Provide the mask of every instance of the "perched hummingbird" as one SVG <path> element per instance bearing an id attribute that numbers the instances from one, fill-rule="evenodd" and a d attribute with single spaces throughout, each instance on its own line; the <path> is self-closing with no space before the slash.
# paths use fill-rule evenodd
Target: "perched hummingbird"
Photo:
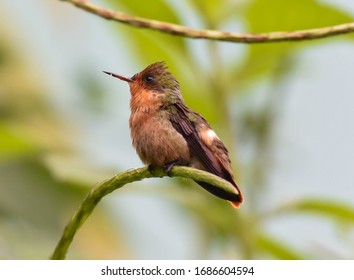
<path id="1" fill-rule="evenodd" d="M 187 107 L 181 94 L 178 81 L 168 70 L 164 62 L 158 62 L 150 65 L 130 78 L 104 71 L 104 73 L 128 82 L 130 88 L 131 98 L 130 102 L 131 114 L 129 120 L 132 142 L 141 160 L 151 167 L 163 167 L 168 173 L 174 165 L 189 166 L 210 172 L 230 182 L 235 188 L 232 194 L 217 187 L 204 182 L 196 182 L 211 193 L 230 202 L 237 209 L 243 201 L 243 196 L 232 174 L 228 151 L 206 120 L 199 114 Z"/>

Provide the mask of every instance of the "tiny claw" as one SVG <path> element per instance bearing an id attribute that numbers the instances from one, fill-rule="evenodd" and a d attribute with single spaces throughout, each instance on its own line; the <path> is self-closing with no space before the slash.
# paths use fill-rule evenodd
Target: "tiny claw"
<path id="1" fill-rule="evenodd" d="M 180 161 L 178 160 L 176 160 L 165 164 L 163 167 L 164 170 L 166 174 L 170 177 L 172 177 L 171 171 L 172 173 L 172 168 L 177 165 L 180 165 Z"/>
<path id="2" fill-rule="evenodd" d="M 148 166 L 148 170 L 152 175 L 154 172 L 155 166 L 153 164 L 149 164 Z"/>

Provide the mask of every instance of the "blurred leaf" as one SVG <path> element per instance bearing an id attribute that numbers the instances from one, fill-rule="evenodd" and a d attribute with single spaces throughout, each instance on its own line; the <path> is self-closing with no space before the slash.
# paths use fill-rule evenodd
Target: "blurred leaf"
<path id="1" fill-rule="evenodd" d="M 170 66 L 175 67 L 172 63 L 176 61 L 176 57 L 184 60 L 184 59 L 188 58 L 188 53 L 184 38 L 177 36 L 172 36 L 153 31 L 146 29 L 140 29 L 132 27 L 126 27 L 123 29 L 119 25 L 119 30 L 127 33 L 126 39 L 130 41 L 130 46 L 134 49 L 134 53 L 139 57 L 139 60 L 146 64 L 162 60 L 166 60 Z M 108 1 L 111 5 L 117 9 L 123 10 L 135 16 L 139 16 L 151 19 L 165 21 L 178 24 L 181 23 L 177 14 L 170 5 L 166 4 L 166 2 L 162 0 L 156 0 L 153 4 L 153 9 L 147 9 L 146 5 L 142 5 L 142 2 L 138 0 L 120 1 L 118 4 L 117 1 Z"/>
<path id="2" fill-rule="evenodd" d="M 26 155 L 30 154 L 37 150 L 34 146 L 29 143 L 24 138 L 10 130 L 6 125 L 0 122 L 0 160 L 4 160 L 4 159 L 8 160 L 10 158 Z"/>
<path id="3" fill-rule="evenodd" d="M 122 226 L 122 218 L 117 215 L 111 216 L 112 209 L 104 209 L 96 209 L 95 211 L 87 221 L 83 227 L 78 233 L 72 245 L 72 249 L 68 253 L 68 259 L 129 259 L 133 257 L 132 253 L 127 242 L 127 229 Z M 111 226 L 113 222 L 115 226 Z"/>
<path id="4" fill-rule="evenodd" d="M 279 31 L 292 31 L 304 29 L 309 29 L 322 27 L 349 22 L 353 21 L 353 17 L 348 13 L 339 9 L 322 2 L 314 0 L 290 0 L 286 1 L 278 0 L 270 0 L 266 1 L 260 0 L 254 0 L 248 9 L 247 15 L 249 31 L 257 33 Z"/>
<path id="5" fill-rule="evenodd" d="M 127 10 L 134 13 L 134 16 L 144 17 L 152 19 L 164 21 L 168 21 L 174 23 L 179 23 L 179 16 L 174 10 L 172 6 L 168 4 L 168 1 L 162 0 L 154 0 L 153 3 L 154 4 L 145 2 L 143 5 L 141 0 L 123 0 L 119 1 L 111 0 L 105 0 L 114 6 L 122 5 Z"/>
<path id="6" fill-rule="evenodd" d="M 353 17 L 350 14 L 328 5 L 314 0 L 292 0 L 288 1 L 276 0 L 271 0 L 267 1 L 261 0 L 255 0 L 249 7 L 246 17 L 248 25 L 248 32 L 257 33 L 277 31 L 289 31 L 316 28 L 344 23 L 353 21 Z M 264 76 L 271 76 L 278 72 L 275 70 L 280 67 L 284 68 L 281 64 L 293 62 L 286 58 L 294 52 L 305 47 L 312 46 L 316 43 L 322 43 L 326 40 L 317 40 L 319 41 L 289 42 L 270 44 L 250 45 L 248 53 L 241 65 L 237 65 L 230 80 L 237 81 L 238 86 L 246 85 L 255 79 Z"/>
<path id="7" fill-rule="evenodd" d="M 0 230 L 3 234 L 0 243 L 5 242 L 9 257 L 16 258 L 43 259 L 49 256 L 66 223 L 78 206 L 80 202 L 88 191 L 87 187 L 79 184 L 57 180 L 37 158 L 24 157 L 13 160 L 8 160 L 0 163 Z M 111 219 L 107 218 L 105 211 L 101 208 L 96 210 L 89 223 L 83 228 L 75 245 L 76 250 L 72 250 L 70 255 L 74 258 L 125 258 L 130 255 L 124 246 L 124 238 L 121 232 L 117 233 L 110 225 Z M 21 237 L 21 243 L 16 239 Z M 115 224 L 119 223 L 116 217 Z M 91 240 L 95 240 L 94 245 Z"/>
<path id="8" fill-rule="evenodd" d="M 77 185 L 66 183 L 56 181 L 51 175 L 47 168 L 40 163 L 37 159 L 29 157 L 22 157 L 15 160 L 9 160 L 0 164 L 0 177 L 2 177 L 0 191 L 0 202 L 15 219 L 19 218 L 24 219 L 32 224 L 39 226 L 49 227 L 58 226 L 62 213 L 67 211 L 69 205 L 73 203 L 77 203 L 82 195 L 83 188 Z"/>
<path id="9" fill-rule="evenodd" d="M 228 1 L 201 0 L 191 0 L 188 2 L 195 6 L 196 9 L 205 22 L 207 28 L 212 28 L 221 23 L 221 21 L 225 20 L 226 18 L 224 16 L 228 6 L 226 2 Z"/>
<path id="10" fill-rule="evenodd" d="M 342 202 L 336 202 L 331 200 L 311 199 L 304 199 L 299 201 L 287 204 L 273 210 L 264 216 L 267 217 L 272 217 L 283 214 L 296 213 L 317 214 L 334 220 L 334 221 L 347 223 L 354 224 L 354 207 L 351 206 Z"/>
<path id="11" fill-rule="evenodd" d="M 261 235 L 257 236 L 255 242 L 258 249 L 268 254 L 269 254 L 278 259 L 285 260 L 298 260 L 305 259 L 305 256 L 303 256 L 288 247 L 288 246 L 276 239 L 271 237 L 264 234 L 259 234 Z"/>
<path id="12" fill-rule="evenodd" d="M 211 195 L 200 187 L 194 182 L 190 182 L 192 186 L 169 186 L 167 189 L 166 185 L 160 188 L 156 188 L 151 190 L 143 189 L 140 191 L 153 191 L 158 195 L 168 199 L 186 211 L 191 215 L 197 218 L 200 225 L 203 229 L 200 234 L 203 234 L 203 239 L 207 239 L 218 240 L 226 245 L 228 240 L 232 240 L 240 238 L 241 235 L 246 235 L 251 236 L 252 229 L 251 222 L 249 224 L 244 223 L 245 216 L 235 209 L 227 202 Z M 248 221 L 251 221 L 250 217 L 248 217 Z M 245 244 L 241 244 L 242 247 Z"/>
<path id="13" fill-rule="evenodd" d="M 223 0 L 216 1 L 214 0 L 189 0 L 188 2 L 195 7 L 200 17 L 204 20 L 205 28 L 219 29 L 218 26 L 220 26 L 231 19 L 238 17 L 244 12 L 244 7 L 247 3 L 245 1 Z"/>

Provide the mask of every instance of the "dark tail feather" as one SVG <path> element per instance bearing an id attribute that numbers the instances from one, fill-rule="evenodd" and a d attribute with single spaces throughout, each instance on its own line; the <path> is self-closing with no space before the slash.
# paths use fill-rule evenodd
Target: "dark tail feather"
<path id="1" fill-rule="evenodd" d="M 198 181 L 195 182 L 199 184 L 199 185 L 209 192 L 218 197 L 229 201 L 234 208 L 239 208 L 241 204 L 243 201 L 243 197 L 236 184 L 233 179 L 233 182 L 229 182 L 236 187 L 235 188 L 235 193 L 226 192 L 226 191 L 215 186 L 204 182 Z"/>

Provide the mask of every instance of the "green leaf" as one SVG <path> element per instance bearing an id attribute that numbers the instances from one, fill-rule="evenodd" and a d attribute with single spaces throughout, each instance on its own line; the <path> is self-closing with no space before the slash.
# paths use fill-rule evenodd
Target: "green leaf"
<path id="1" fill-rule="evenodd" d="M 267 1 L 261 0 L 257 0 L 252 2 L 246 14 L 247 25 L 248 32 L 254 33 L 258 33 L 280 31 L 290 31 L 315 28 L 345 23 L 353 21 L 353 17 L 350 14 L 320 2 L 312 0 L 292 0 L 288 1 L 276 0 L 271 0 Z M 271 77 L 279 73 L 278 69 L 290 68 L 292 60 L 289 60 L 289 56 L 300 49 L 306 47 L 313 46 L 313 44 L 328 42 L 329 39 L 325 40 L 309 41 L 293 43 L 288 42 L 273 44 L 269 44 L 253 45 L 249 46 L 248 52 L 242 64 L 236 67 L 230 80 L 235 82 L 238 86 L 246 86 L 253 81 L 258 78 L 267 76 Z"/>
<path id="2" fill-rule="evenodd" d="M 4 124 L 0 123 L 0 136 L 1 134 L 0 143 L 0 159 L 2 160 L 20 156 L 31 154 L 35 151 L 36 151 L 35 147 L 28 141 L 26 141 L 24 136 L 21 137 L 21 136 L 17 134 Z"/>
<path id="3" fill-rule="evenodd" d="M 227 1 L 201 0 L 190 0 L 189 3 L 195 7 L 198 12 L 198 13 L 203 20 L 207 27 L 208 28 L 213 28 L 215 25 L 220 24 L 221 21 L 225 20 L 224 16 L 228 6 L 226 2 Z"/>
<path id="4" fill-rule="evenodd" d="M 278 208 L 271 211 L 271 215 L 265 215 L 273 217 L 280 214 L 298 213 L 315 214 L 323 216 L 327 218 L 333 219 L 334 221 L 347 223 L 354 224 L 354 207 L 351 206 L 342 202 L 336 202 L 331 200 L 315 199 L 304 199 L 299 201 L 298 201 L 284 205 Z"/>
<path id="5" fill-rule="evenodd" d="M 175 23 L 179 23 L 179 18 L 172 6 L 167 3 L 169 1 L 159 0 L 154 0 L 153 3 L 147 1 L 135 0 L 123 0 L 119 1 L 113 0 L 107 0 L 106 2 L 110 3 L 114 7 L 116 7 L 120 9 L 124 9 L 124 12 L 128 12 L 133 13 L 134 16 L 150 18 L 151 19 L 163 21 L 167 21 Z"/>
<path id="6" fill-rule="evenodd" d="M 185 59 L 188 57 L 187 49 L 184 38 L 168 35 L 146 29 L 140 29 L 132 27 L 125 27 L 123 30 L 119 24 L 119 31 L 121 36 L 121 31 L 125 31 L 126 38 L 133 49 L 133 53 L 138 56 L 139 60 L 145 64 L 149 64 L 153 62 L 164 60 L 168 61 L 170 66 L 176 58 Z M 154 1 L 153 8 L 149 9 L 149 3 L 138 0 L 127 0 L 125 1 L 109 1 L 114 8 L 130 14 L 136 16 L 179 24 L 181 23 L 177 13 L 165 1 L 159 0 Z"/>
<path id="7" fill-rule="evenodd" d="M 350 22 L 354 19 L 350 14 L 321 2 L 313 0 L 290 0 L 286 1 L 280 0 L 270 0 L 266 1 L 262 0 L 257 0 L 252 2 L 247 13 L 247 18 L 249 22 L 249 31 L 259 33 L 263 32 L 282 31 L 293 31 L 303 29 L 307 29 L 316 28 Z"/>
<path id="8" fill-rule="evenodd" d="M 257 248 L 261 251 L 269 254 L 273 256 L 278 259 L 285 260 L 299 260 L 304 259 L 304 256 L 297 252 L 278 240 L 274 238 L 264 234 L 260 234 L 262 235 L 257 236 L 255 242 Z"/>

